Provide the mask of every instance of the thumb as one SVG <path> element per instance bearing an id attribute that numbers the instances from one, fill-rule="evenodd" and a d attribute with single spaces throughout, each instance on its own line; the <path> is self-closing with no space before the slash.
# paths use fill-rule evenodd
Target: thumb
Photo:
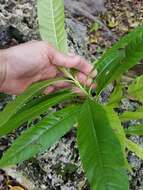
<path id="1" fill-rule="evenodd" d="M 57 51 L 54 54 L 52 62 L 54 65 L 68 68 L 73 68 L 79 70 L 79 71 L 84 73 L 88 75 L 92 70 L 93 68 L 91 64 L 90 64 L 84 59 L 79 56 L 75 55 L 70 55 L 68 56 L 61 53 Z"/>

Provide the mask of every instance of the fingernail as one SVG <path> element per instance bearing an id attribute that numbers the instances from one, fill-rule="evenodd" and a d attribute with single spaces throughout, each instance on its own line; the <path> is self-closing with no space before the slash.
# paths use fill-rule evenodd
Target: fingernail
<path id="1" fill-rule="evenodd" d="M 91 75 L 92 78 L 96 77 L 98 72 L 96 71 L 98 70 L 94 70 L 91 74 Z"/>

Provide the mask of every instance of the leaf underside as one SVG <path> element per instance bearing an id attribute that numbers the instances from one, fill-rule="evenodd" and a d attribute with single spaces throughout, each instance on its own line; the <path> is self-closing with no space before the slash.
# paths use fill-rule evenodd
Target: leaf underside
<path id="1" fill-rule="evenodd" d="M 67 39 L 66 30 L 65 32 L 64 15 L 64 1 L 62 0 L 38 0 L 37 2 L 38 14 L 39 28 L 42 39 L 49 42 L 50 43 L 56 48 L 61 51 L 61 52 L 66 53 L 68 52 Z"/>

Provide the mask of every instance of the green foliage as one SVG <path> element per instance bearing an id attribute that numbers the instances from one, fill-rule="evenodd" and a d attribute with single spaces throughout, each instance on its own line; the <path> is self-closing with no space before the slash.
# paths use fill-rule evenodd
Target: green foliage
<path id="1" fill-rule="evenodd" d="M 121 121 L 124 122 L 130 120 L 134 120 L 143 119 L 143 107 L 140 107 L 138 110 L 133 112 L 129 111 L 125 112 L 121 115 L 120 116 Z"/>
<path id="2" fill-rule="evenodd" d="M 124 129 L 126 134 L 129 135 L 136 135 L 143 136 L 143 125 L 139 125 L 135 126 L 130 126 L 129 128 L 125 129 Z"/>
<path id="3" fill-rule="evenodd" d="M 112 189 L 121 190 L 128 190 L 128 180 L 125 169 L 125 165 L 124 158 L 119 141 L 112 129 L 110 122 L 107 116 L 106 112 L 102 106 L 90 100 L 87 100 L 82 107 L 81 112 L 79 117 L 78 138 L 78 143 L 80 154 L 81 159 L 88 179 L 90 183 L 91 189 L 98 190 Z M 122 183 L 122 188 L 121 186 Z"/>
<path id="4" fill-rule="evenodd" d="M 32 85 L 29 89 L 9 103 L 0 114 L 0 137 L 5 135 L 16 129 L 25 122 L 31 121 L 41 116 L 41 120 L 33 126 L 27 129 L 17 138 L 9 149 L 5 153 L 0 162 L 0 167 L 14 165 L 32 157 L 41 152 L 47 149 L 64 135 L 76 124 L 78 133 L 77 136 L 80 155 L 84 169 L 92 190 L 105 190 L 109 189 L 116 190 L 128 190 L 129 186 L 126 171 L 127 167 L 130 170 L 126 157 L 126 147 L 131 151 L 136 153 L 139 158 L 143 159 L 143 149 L 138 145 L 126 138 L 126 135 L 143 135 L 143 126 L 134 126 L 124 129 L 121 123 L 130 120 L 143 118 L 143 107 L 140 107 L 137 111 L 133 112 L 128 111 L 119 115 L 115 112 L 114 108 L 119 108 L 119 104 L 123 96 L 129 96 L 143 103 L 143 76 L 137 77 L 129 87 L 127 93 L 120 83 L 120 77 L 130 68 L 139 62 L 143 57 L 143 26 L 141 26 L 131 32 L 120 40 L 102 56 L 95 66 L 98 70 L 98 74 L 95 80 L 97 84 L 96 96 L 94 97 L 89 93 L 92 89 L 85 89 L 72 75 L 69 70 L 58 68 L 65 74 L 63 78 L 45 81 Z M 67 39 L 64 24 L 64 5 L 63 0 L 38 0 L 37 6 L 38 10 L 39 29 L 43 40 L 50 42 L 55 48 L 64 53 L 68 53 Z M 43 90 L 50 85 L 52 85 L 60 80 L 70 82 L 80 89 L 86 97 L 79 100 L 77 95 L 68 90 L 64 90 L 57 93 L 46 96 L 42 95 Z M 106 86 L 115 80 L 119 82 L 114 83 L 114 90 L 105 106 L 98 102 L 100 94 Z M 49 112 L 49 108 L 56 105 L 63 103 L 58 111 Z M 44 113 L 45 117 L 40 115 Z M 97 25 L 94 29 L 98 27 Z"/>
<path id="5" fill-rule="evenodd" d="M 119 103 L 123 96 L 122 86 L 119 84 L 118 83 L 115 87 L 113 92 L 110 97 L 108 104 L 108 106 L 114 107 L 118 107 L 118 103 Z"/>
<path id="6" fill-rule="evenodd" d="M 125 149 L 125 139 L 126 139 L 124 131 L 122 125 L 121 127 L 121 123 L 120 120 L 118 116 L 111 107 L 105 106 L 107 107 L 104 107 L 105 112 L 106 110 L 106 115 L 110 124 L 111 127 L 117 136 L 121 144 L 123 153 L 124 153 Z"/>
<path id="7" fill-rule="evenodd" d="M 142 26 L 140 27 L 139 27 L 127 35 L 120 40 L 110 49 L 105 53 L 97 63 L 96 66 L 99 74 L 98 75 L 96 79 L 97 84 L 98 84 L 97 88 L 97 92 L 98 94 L 111 82 L 116 79 L 120 78 L 121 75 L 127 71 L 136 64 L 143 58 L 143 45 L 142 47 L 143 41 L 143 26 Z"/>
<path id="8" fill-rule="evenodd" d="M 3 125 L 7 123 L 5 122 L 8 122 L 13 115 L 17 113 L 17 111 L 18 111 L 23 108 L 25 104 L 31 99 L 35 96 L 41 93 L 43 89 L 47 87 L 52 84 L 53 84 L 59 80 L 57 79 L 54 80 L 44 81 L 37 83 L 33 85 L 26 91 L 20 96 L 19 96 L 13 101 L 9 103 L 6 107 L 2 113 L 1 111 L 0 118 L 0 128 L 3 128 Z"/>
<path id="9" fill-rule="evenodd" d="M 55 47 L 61 51 L 65 53 L 69 52 L 68 51 L 67 41 L 67 37 L 64 25 L 64 0 L 38 0 L 37 2 L 38 12 L 39 28 L 41 35 L 42 39 L 49 42 Z"/>
<path id="10" fill-rule="evenodd" d="M 41 114 L 47 111 L 48 109 L 49 108 L 56 105 L 61 102 L 70 98 L 72 99 L 73 94 L 70 92 L 66 92 L 64 93 L 58 94 L 54 96 L 54 95 L 50 98 L 46 99 L 41 102 L 37 103 L 37 104 L 30 107 L 27 108 L 29 109 L 24 109 L 18 113 L 17 113 L 12 117 L 7 122 L 1 129 L 0 127 L 0 136 L 5 135 L 10 132 L 19 127 L 20 125 L 29 120 L 32 120 L 39 116 Z"/>
<path id="11" fill-rule="evenodd" d="M 130 151 L 135 153 L 139 158 L 143 160 L 143 148 L 137 144 L 133 142 L 130 140 L 126 139 L 126 145 L 127 147 Z"/>
<path id="12" fill-rule="evenodd" d="M 107 117 L 110 123 L 110 125 L 114 131 L 118 138 L 119 139 L 122 150 L 122 152 L 124 155 L 124 159 L 126 166 L 126 167 L 130 172 L 131 170 L 131 169 L 128 163 L 126 156 L 126 138 L 124 130 L 122 126 L 119 118 L 117 114 L 112 108 L 113 107 L 109 107 L 107 106 L 105 107 L 104 108 L 104 109 L 106 112 Z"/>
<path id="13" fill-rule="evenodd" d="M 132 83 L 129 87 L 128 90 L 128 94 L 130 95 L 137 100 L 139 100 L 142 104 L 143 102 L 143 76 L 139 76 L 141 77 L 137 77 Z"/>
<path id="14" fill-rule="evenodd" d="M 9 150 L 5 153 L 3 157 L 0 161 L 0 167 L 2 167 L 16 164 L 28 159 L 38 153 L 47 149 L 58 140 L 71 129 L 76 122 L 77 115 L 79 111 L 79 106 L 72 106 L 59 111 L 55 113 L 51 114 L 45 118 L 35 126 L 30 128 L 19 137 L 13 144 Z"/>

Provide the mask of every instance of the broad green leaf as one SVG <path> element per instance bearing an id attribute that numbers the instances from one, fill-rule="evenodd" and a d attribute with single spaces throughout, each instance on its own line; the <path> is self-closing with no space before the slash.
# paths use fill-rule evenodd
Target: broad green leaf
<path id="1" fill-rule="evenodd" d="M 127 167 L 130 172 L 131 170 L 131 168 L 128 163 L 126 156 L 125 147 L 126 149 L 126 138 L 124 130 L 121 124 L 120 120 L 118 116 L 113 110 L 111 107 L 105 106 L 104 108 L 106 112 L 107 116 L 111 126 L 118 138 L 120 142 L 122 149 L 123 155 L 124 153 L 124 158 L 126 166 Z"/>
<path id="2" fill-rule="evenodd" d="M 26 90 L 23 94 L 19 96 L 14 100 L 8 104 L 2 112 L 0 112 L 0 128 L 3 128 L 3 125 L 19 110 L 31 99 L 35 96 L 41 93 L 43 89 L 50 85 L 55 83 L 61 79 L 54 79 L 56 80 L 41 81 L 43 82 L 36 83 Z"/>
<path id="3" fill-rule="evenodd" d="M 84 104 L 82 108 L 79 116 L 78 139 L 78 143 L 81 161 L 82 161 L 85 172 L 91 187 L 91 189 L 96 190 L 106 190 L 110 189 L 115 190 L 128 190 L 129 188 L 128 179 L 126 174 L 124 158 L 121 147 L 120 143 L 115 133 L 114 133 L 107 115 L 106 112 L 102 106 L 91 100 L 87 100 Z"/>
<path id="4" fill-rule="evenodd" d="M 141 76 L 136 78 L 133 82 L 129 87 L 128 90 L 128 94 L 133 97 L 137 100 L 138 100 L 143 103 L 143 75 Z"/>
<path id="5" fill-rule="evenodd" d="M 56 48 L 62 52 L 67 53 L 68 51 L 67 41 L 67 37 L 64 24 L 64 0 L 38 0 L 37 3 L 38 12 L 39 28 L 41 35 L 42 39 L 49 42 Z"/>
<path id="6" fill-rule="evenodd" d="M 143 147 L 142 147 L 139 145 L 135 143 L 130 140 L 126 139 L 126 145 L 129 150 L 134 153 L 141 159 L 143 160 Z"/>
<path id="7" fill-rule="evenodd" d="M 0 161 L 0 167 L 6 167 L 4 166 L 14 165 L 30 158 L 38 153 L 39 153 L 47 149 L 52 145 L 70 130 L 76 122 L 77 114 L 78 116 L 80 106 L 75 105 L 54 113 L 45 118 L 35 126 L 28 129 L 17 139 L 15 141 L 13 144 L 4 155 Z"/>
<path id="8" fill-rule="evenodd" d="M 97 88 L 97 94 L 98 94 L 110 83 L 114 80 L 118 79 L 124 73 L 129 69 L 139 62 L 143 57 L 143 26 L 141 26 L 131 32 L 120 40 L 110 49 L 104 54 L 98 62 L 97 61 L 96 67 L 98 71 L 98 76 L 96 77 L 96 81 L 98 85 Z"/>
<path id="9" fill-rule="evenodd" d="M 39 95 L 41 96 L 36 96 L 35 98 L 29 99 L 31 100 L 27 102 L 22 108 L 23 109 L 18 110 L 17 114 L 18 113 L 19 115 L 19 113 L 31 108 L 32 107 L 37 105 L 44 101 L 46 101 L 46 100 L 51 98 L 55 96 L 55 97 L 66 94 L 67 93 L 71 93 L 71 90 L 67 89 L 63 89 L 58 91 L 57 92 L 48 94 L 49 95 L 41 94 Z"/>
<path id="10" fill-rule="evenodd" d="M 128 111 L 123 113 L 123 114 L 119 116 L 121 121 L 124 122 L 130 120 L 134 120 L 143 119 L 143 107 L 140 108 L 136 111 L 132 112 Z"/>
<path id="11" fill-rule="evenodd" d="M 108 104 L 108 106 L 114 107 L 118 107 L 118 105 L 123 96 L 122 86 L 119 84 L 118 83 L 115 87 L 113 92 L 110 97 Z"/>
<path id="12" fill-rule="evenodd" d="M 136 126 L 130 126 L 129 128 L 125 128 L 124 130 L 127 135 L 136 135 L 143 136 L 143 125 L 138 125 Z"/>
<path id="13" fill-rule="evenodd" d="M 56 95 L 48 99 L 46 99 L 40 102 L 35 105 L 28 108 L 21 112 L 16 114 L 4 125 L 0 129 L 0 136 L 6 135 L 8 133 L 19 127 L 20 125 L 29 120 L 35 119 L 37 117 L 41 114 L 47 111 L 51 106 L 55 106 L 57 104 L 61 102 L 70 99 L 68 98 L 72 99 L 73 95 L 73 93 L 69 92 L 68 93 L 64 93 L 59 95 Z"/>
<path id="14" fill-rule="evenodd" d="M 118 116 L 113 110 L 111 107 L 105 106 L 104 109 L 106 111 L 106 115 L 108 119 L 108 121 L 110 124 L 110 125 L 114 131 L 117 135 L 120 141 L 121 145 L 124 145 L 124 150 L 125 148 L 125 139 L 126 139 L 123 127 L 122 128 L 120 120 Z"/>

